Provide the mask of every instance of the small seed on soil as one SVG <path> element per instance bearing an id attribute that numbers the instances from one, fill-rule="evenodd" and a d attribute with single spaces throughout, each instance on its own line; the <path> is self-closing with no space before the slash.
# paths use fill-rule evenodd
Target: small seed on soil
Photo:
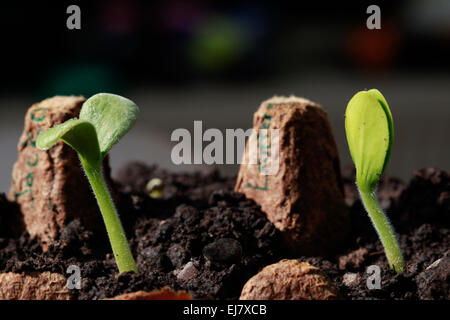
<path id="1" fill-rule="evenodd" d="M 48 272 L 27 274 L 9 273 L 0 273 L 0 300 L 71 300 L 71 295 L 69 290 L 67 287 L 67 279 L 61 274 Z"/>
<path id="2" fill-rule="evenodd" d="M 441 259 L 439 259 L 435 261 L 430 265 L 425 269 L 427 270 L 438 267 L 442 261 L 442 257 Z"/>
<path id="3" fill-rule="evenodd" d="M 191 261 L 187 263 L 183 268 L 177 275 L 177 280 L 184 282 L 189 280 L 197 276 L 198 275 L 198 271 L 192 261 Z"/>
<path id="4" fill-rule="evenodd" d="M 242 256 L 242 248 L 239 241 L 229 238 L 223 238 L 215 241 L 205 246 L 203 250 L 203 254 L 205 258 L 213 262 L 231 263 L 235 263 L 239 262 Z"/>
<path id="5" fill-rule="evenodd" d="M 153 178 L 147 183 L 146 188 L 147 192 L 149 192 L 149 196 L 152 198 L 160 198 L 162 195 L 162 187 L 163 183 L 161 179 L 157 178 Z"/>

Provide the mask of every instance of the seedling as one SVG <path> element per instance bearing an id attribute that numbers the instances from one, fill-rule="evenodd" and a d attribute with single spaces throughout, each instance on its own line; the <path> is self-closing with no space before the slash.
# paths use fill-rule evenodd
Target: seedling
<path id="1" fill-rule="evenodd" d="M 102 160 L 110 150 L 135 124 L 139 111 L 138 107 L 130 100 L 117 95 L 101 93 L 93 96 L 84 102 L 80 112 L 79 119 L 71 119 L 46 131 L 37 137 L 36 146 L 43 150 L 49 149 L 61 140 L 70 146 L 77 152 L 84 170 L 92 187 L 105 223 L 108 235 L 118 268 L 120 273 L 131 271 L 138 272 L 137 267 L 128 244 L 124 231 L 117 212 L 102 174 Z"/>
<path id="2" fill-rule="evenodd" d="M 390 266 L 398 273 L 403 272 L 405 266 L 401 250 L 391 224 L 378 203 L 376 196 L 376 187 L 379 180 L 386 168 L 390 158 L 393 142 L 393 122 L 391 112 L 383 95 L 376 89 L 358 92 L 349 102 L 346 111 L 345 124 L 346 132 L 350 153 L 356 168 L 356 181 L 363 204 L 382 242 Z"/>

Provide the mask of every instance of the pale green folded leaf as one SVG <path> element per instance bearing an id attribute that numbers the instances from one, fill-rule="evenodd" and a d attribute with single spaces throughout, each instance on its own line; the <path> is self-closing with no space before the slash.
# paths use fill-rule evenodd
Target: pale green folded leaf
<path id="1" fill-rule="evenodd" d="M 100 150 L 103 158 L 110 150 L 134 125 L 137 119 L 140 110 L 134 102 L 126 98 L 113 94 L 103 93 L 99 93 L 86 100 L 82 107 L 80 114 L 80 119 L 88 121 L 92 123 L 96 129 Z"/>
<path id="2" fill-rule="evenodd" d="M 36 146 L 40 149 L 45 150 L 49 149 L 60 140 L 63 141 L 77 151 L 79 155 L 90 163 L 96 164 L 101 160 L 100 151 L 95 128 L 90 122 L 78 119 L 71 119 L 63 123 L 47 130 L 38 136 L 36 143 Z"/>
<path id="3" fill-rule="evenodd" d="M 393 125 L 392 116 L 387 103 L 382 94 L 376 89 L 358 92 L 349 102 L 346 112 L 345 125 L 349 149 L 357 171 L 357 181 L 361 190 L 366 191 L 373 190 L 387 166 L 390 157 L 393 141 Z"/>

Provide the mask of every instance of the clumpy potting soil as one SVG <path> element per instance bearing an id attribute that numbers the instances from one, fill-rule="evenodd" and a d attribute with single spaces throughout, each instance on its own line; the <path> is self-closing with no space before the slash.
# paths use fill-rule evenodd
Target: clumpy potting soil
<path id="1" fill-rule="evenodd" d="M 233 190 L 236 178 L 223 178 L 214 170 L 202 173 L 171 173 L 153 166 L 133 162 L 119 171 L 116 181 L 119 200 L 118 208 L 140 271 L 139 274 L 126 273 L 119 276 L 105 234 L 94 234 L 84 229 L 77 220 L 71 222 L 47 252 L 43 253 L 37 240 L 31 240 L 26 232 L 16 237 L 9 236 L 18 208 L 0 196 L 0 272 L 50 271 L 65 274 L 68 265 L 78 265 L 81 269 L 82 285 L 80 290 L 72 290 L 74 299 L 100 299 L 139 290 L 151 290 L 165 286 L 188 291 L 196 299 L 237 299 L 246 281 L 267 265 L 285 258 L 295 258 L 321 268 L 338 289 L 341 299 L 449 299 L 449 249 L 450 179 L 449 174 L 441 170 L 429 168 L 418 170 L 407 184 L 392 178 L 384 178 L 379 187 L 380 203 L 388 214 L 398 234 L 407 265 L 406 273 L 398 275 L 389 270 L 381 245 L 358 198 L 352 167 L 343 173 L 346 198 L 352 221 L 352 230 L 347 242 L 336 255 L 325 257 L 309 257 L 291 256 L 285 249 L 279 233 L 256 204 Z M 366 285 L 366 267 L 377 264 L 381 269 L 381 289 L 369 290 Z M 163 183 L 161 198 L 151 198 L 146 189 L 147 181 L 158 177 Z"/>

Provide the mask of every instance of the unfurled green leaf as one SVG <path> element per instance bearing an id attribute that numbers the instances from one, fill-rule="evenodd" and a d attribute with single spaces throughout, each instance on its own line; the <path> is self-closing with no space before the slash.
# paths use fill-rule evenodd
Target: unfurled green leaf
<path id="1" fill-rule="evenodd" d="M 387 103 L 382 94 L 376 89 L 359 92 L 352 98 L 348 104 L 346 112 L 345 125 L 349 149 L 357 171 L 357 182 L 360 189 L 364 191 L 372 191 L 376 186 L 388 163 L 390 157 L 393 141 L 393 123 L 392 116 Z"/>
<path id="2" fill-rule="evenodd" d="M 139 110 L 134 102 L 126 98 L 117 95 L 104 93 L 99 93 L 86 100 L 82 107 L 80 114 L 80 119 L 88 121 L 92 123 L 96 129 L 101 154 L 103 158 L 110 150 L 134 125 L 138 116 Z"/>
<path id="3" fill-rule="evenodd" d="M 63 141 L 74 149 L 75 149 L 78 154 L 89 162 L 95 164 L 101 161 L 99 145 L 95 128 L 90 122 L 78 119 L 71 119 L 63 123 L 47 130 L 38 136 L 36 143 L 36 145 L 39 149 L 46 150 L 52 147 L 59 140 Z"/>

